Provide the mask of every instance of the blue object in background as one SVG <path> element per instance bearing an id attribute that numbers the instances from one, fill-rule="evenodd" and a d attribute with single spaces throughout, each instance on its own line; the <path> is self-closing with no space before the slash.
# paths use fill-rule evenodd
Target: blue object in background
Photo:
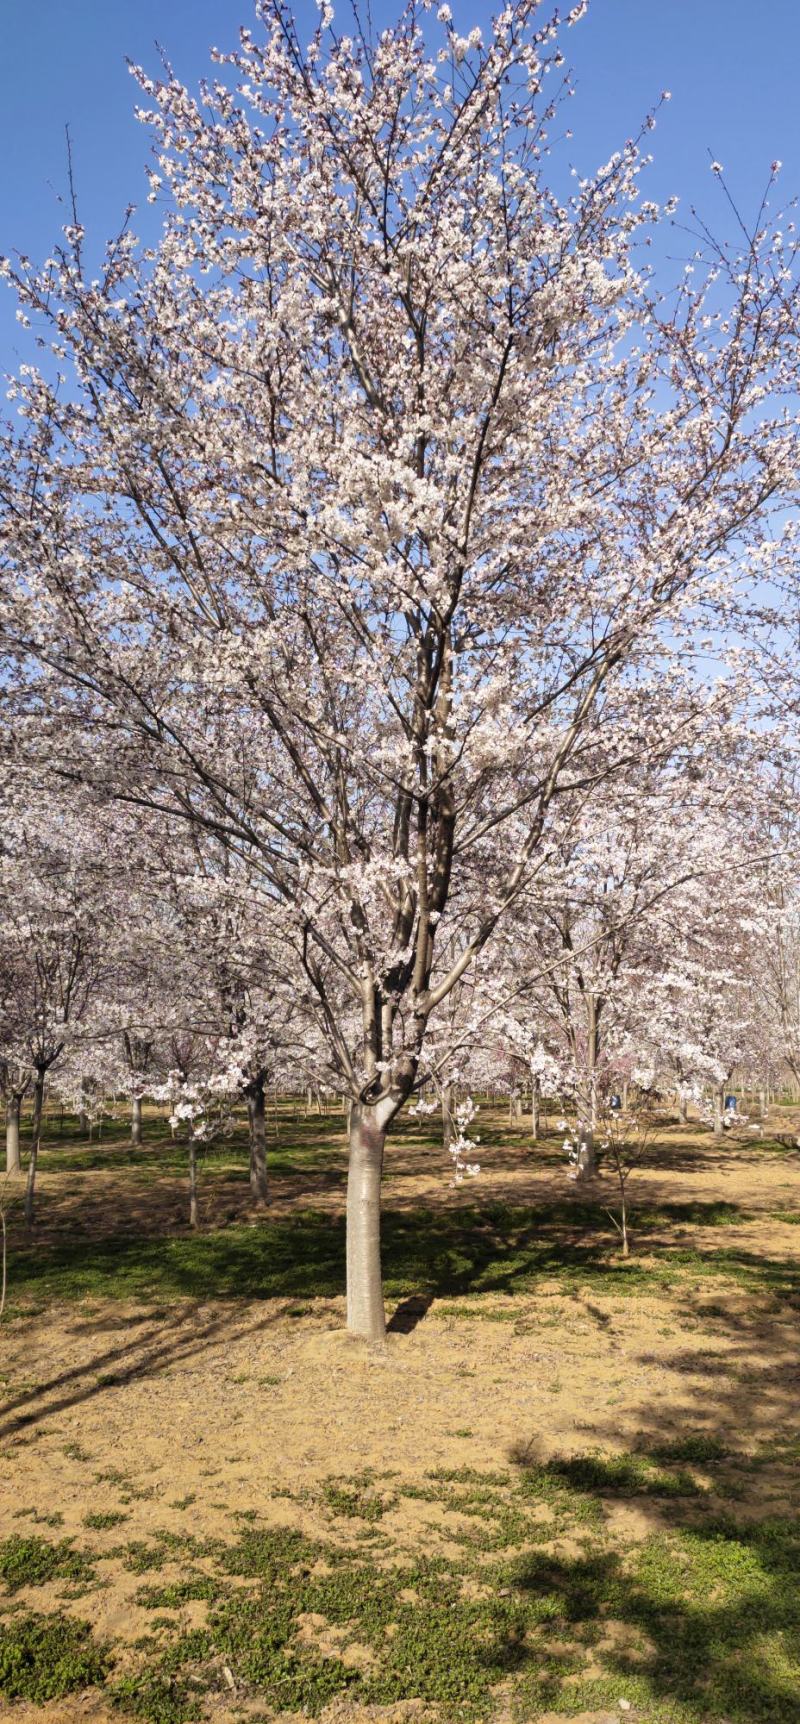
<path id="1" fill-rule="evenodd" d="M 733 1113 L 737 1112 L 737 1098 L 733 1095 L 727 1095 L 725 1098 L 725 1111 Z"/>

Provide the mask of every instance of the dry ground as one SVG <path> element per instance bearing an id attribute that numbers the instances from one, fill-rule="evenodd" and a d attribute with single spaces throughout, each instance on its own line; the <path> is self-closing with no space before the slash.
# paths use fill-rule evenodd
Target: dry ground
<path id="1" fill-rule="evenodd" d="M 620 1265 L 602 1210 L 613 1194 L 607 1177 L 590 1196 L 599 1214 L 586 1219 L 587 1194 L 567 1185 L 554 1138 L 535 1148 L 499 1121 L 484 1126 L 480 1183 L 452 1191 L 441 1152 L 410 1134 L 393 1144 L 386 1184 L 387 1212 L 445 1227 L 427 1286 L 416 1268 L 387 1305 L 394 1317 L 384 1350 L 363 1348 L 343 1333 L 343 1299 L 322 1273 L 323 1296 L 313 1296 L 314 1265 L 306 1266 L 302 1297 L 269 1284 L 266 1296 L 237 1297 L 235 1283 L 218 1299 L 213 1264 L 198 1297 L 158 1282 L 151 1296 L 113 1297 L 114 1251 L 127 1266 L 140 1234 L 156 1249 L 185 1239 L 183 1178 L 157 1161 L 128 1166 L 123 1150 L 45 1157 L 40 1218 L 33 1247 L 11 1238 L 11 1318 L 0 1330 L 0 1539 L 72 1540 L 96 1565 L 86 1586 L 62 1575 L 10 1589 L 0 1609 L 58 1612 L 90 1623 L 96 1640 L 116 1645 L 114 1677 L 140 1667 L 144 1637 L 159 1648 L 206 1621 L 207 1599 L 183 1598 L 163 1609 L 156 1634 L 142 1582 L 178 1583 L 185 1573 L 212 1575 L 216 1551 L 250 1526 L 290 1528 L 311 1541 L 331 1539 L 377 1573 L 430 1556 L 461 1560 L 478 1512 L 492 1525 L 524 1482 L 560 1467 L 601 1514 L 594 1533 L 617 1563 L 680 1530 L 690 1541 L 723 1502 L 735 1505 L 737 1531 L 792 1517 L 797 1510 L 798 1362 L 797 1341 L 800 1156 L 738 1135 L 716 1146 L 707 1131 L 666 1126 L 630 1190 L 635 1210 L 645 1214 L 630 1265 Z M 557 1683 L 551 1712 L 545 1687 L 520 1700 L 503 1681 L 465 1717 L 607 1719 L 800 1718 L 785 1646 L 750 1711 L 735 1711 L 736 1682 L 706 1697 L 664 1674 L 665 1653 L 630 1610 L 598 1607 L 609 1632 L 588 1638 L 579 1675 Z M 274 1175 L 270 1220 L 342 1213 L 342 1150 L 314 1166 L 314 1121 L 303 1124 L 303 1153 Z M 264 1223 L 249 1210 L 241 1167 L 221 1165 L 203 1178 L 203 1228 L 217 1240 L 249 1230 L 254 1248 Z M 0 1715 L 21 1724 L 120 1724 L 119 1708 L 94 1686 L 40 1705 L 0 1698 Z M 195 1704 L 217 1724 L 279 1715 L 255 1685 L 217 1657 L 214 1682 Z M 405 1697 L 366 1702 L 339 1694 L 322 1705 L 329 1724 L 438 1718 L 443 1713 L 412 1686 Z M 690 1437 L 691 1495 L 641 1484 L 629 1459 L 680 1449 Z M 562 1566 L 586 1561 L 586 1524 L 564 1512 L 537 1550 Z M 320 1613 L 299 1628 L 319 1654 L 370 1662 L 361 1642 L 343 1643 Z M 488 1205 L 494 1217 L 493 1243 L 464 1265 L 461 1223 Z M 449 1476 L 502 1480 L 491 1512 L 460 1500 Z M 497 1588 L 497 1575 L 472 1566 L 461 1590 Z M 586 1619 L 565 1608 L 552 1630 L 555 1645 Z M 81 1295 L 80 1270 L 106 1247 L 97 1283 Z M 628 1457 L 630 1489 L 602 1469 L 614 1456 Z M 174 1714 L 156 1701 L 134 1715 L 157 1721 L 181 1717 L 179 1696 Z M 55 1265 L 41 1286 L 23 1272 L 36 1256 Z M 70 1240 L 79 1250 L 64 1258 L 67 1296 L 58 1298 L 59 1252 Z M 617 1633 L 630 1638 L 629 1656 L 604 1658 Z M 635 1686 L 636 1658 L 653 1676 L 649 1689 Z M 546 1492 L 530 1512 L 546 1516 Z"/>

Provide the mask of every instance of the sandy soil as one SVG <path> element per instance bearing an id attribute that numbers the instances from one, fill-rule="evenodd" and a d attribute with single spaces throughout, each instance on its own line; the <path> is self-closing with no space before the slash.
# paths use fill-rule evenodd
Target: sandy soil
<path id="1" fill-rule="evenodd" d="M 384 1349 L 367 1349 L 345 1336 L 341 1301 L 316 1299 L 299 1319 L 287 1299 L 248 1304 L 205 1302 L 164 1307 L 87 1303 L 49 1311 L 0 1331 L 0 1539 L 22 1530 L 74 1538 L 100 1552 L 163 1529 L 230 1538 L 233 1515 L 245 1509 L 318 1533 L 314 1509 L 271 1493 L 370 1468 L 415 1480 L 439 1465 L 494 1469 L 515 1459 L 630 1446 L 690 1429 L 728 1438 L 740 1449 L 774 1436 L 796 1416 L 799 1383 L 796 1316 L 784 1302 L 705 1279 L 653 1297 L 596 1296 L 587 1286 L 567 1296 L 546 1282 L 535 1295 L 499 1296 L 433 1302 L 407 1332 L 390 1332 Z M 637 1175 L 635 1202 L 727 1200 L 753 1215 L 733 1228 L 682 1227 L 657 1239 L 730 1248 L 797 1265 L 800 1228 L 773 1215 L 799 1208 L 800 1157 L 759 1154 L 743 1139 L 721 1145 L 672 1130 L 667 1155 Z M 480 1189 L 468 1188 L 465 1200 L 543 1201 L 569 1192 L 561 1169 L 536 1157 L 522 1139 L 493 1157 L 485 1145 Z M 131 1641 L 149 1629 L 148 1613 L 132 1601 L 142 1577 L 109 1563 L 109 1585 L 66 1606 L 105 1636 Z M 444 1172 L 411 1146 L 389 1171 L 387 1205 L 464 1202 L 446 1186 Z M 438 1505 L 404 1499 L 381 1523 L 400 1550 L 447 1543 Z M 0 1705 L 0 1714 L 23 1724 L 104 1724 L 113 1715 L 94 1693 L 42 1707 Z M 321 1190 L 310 1175 L 289 1191 L 277 1181 L 275 1204 L 341 1206 L 339 1181 Z M 71 1203 L 102 1226 L 104 1174 L 71 1176 Z M 396 1723 L 424 1718 L 418 1706 L 357 1710 L 338 1701 L 325 1718 Z M 609 1509 L 628 1537 L 641 1537 L 668 1508 L 620 1502 Z M 127 1191 L 130 1206 L 180 1203 L 180 1186 L 164 1179 L 156 1192 Z M 128 1515 L 123 1525 L 87 1533 L 83 1517 L 113 1509 Z M 215 1724 L 248 1714 L 214 1701 Z M 753 1487 L 780 1502 L 780 1476 Z M 573 1724 L 602 1724 L 615 1713 L 582 1714 Z M 764 1495 L 740 1506 L 742 1512 L 765 1513 Z M 39 1590 L 18 1598 L 44 1608 L 48 1598 Z M 55 1512 L 64 1517 L 56 1534 L 40 1523 Z"/>

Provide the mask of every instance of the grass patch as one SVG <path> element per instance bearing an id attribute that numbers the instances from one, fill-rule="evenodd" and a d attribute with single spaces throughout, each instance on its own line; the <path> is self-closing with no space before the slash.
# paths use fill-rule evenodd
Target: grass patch
<path id="1" fill-rule="evenodd" d="M 26 1586 L 39 1586 L 54 1580 L 65 1580 L 73 1582 L 86 1582 L 94 1579 L 94 1566 L 89 1556 L 73 1550 L 71 1539 L 54 1544 L 36 1535 L 27 1536 L 13 1535 L 0 1543 L 0 1577 L 11 1595 Z"/>
<path id="2" fill-rule="evenodd" d="M 659 1246 L 657 1254 L 621 1261 L 609 1237 L 609 1224 L 601 1209 L 562 1203 L 530 1207 L 490 1204 L 483 1208 L 426 1209 L 386 1214 L 382 1236 L 387 1298 L 425 1291 L 442 1300 L 480 1294 L 533 1292 L 544 1279 L 568 1293 L 580 1286 L 622 1297 L 673 1292 L 678 1281 L 720 1278 L 755 1291 L 772 1291 L 780 1297 L 800 1296 L 800 1269 L 731 1247 L 705 1250 Z M 17 1300 L 125 1299 L 162 1302 L 206 1297 L 210 1285 L 220 1299 L 306 1299 L 339 1297 L 344 1291 L 344 1218 L 310 1208 L 281 1218 L 170 1237 L 122 1234 L 105 1238 L 38 1242 L 35 1252 L 24 1246 L 14 1252 L 13 1275 Z M 654 1227 L 691 1217 L 721 1226 L 741 1217 L 729 1204 L 666 1206 L 652 1213 Z M 467 1309 L 457 1306 L 452 1315 L 467 1315 Z M 292 1312 L 306 1311 L 306 1305 L 292 1305 Z"/>
<path id="3" fill-rule="evenodd" d="M 150 1724 L 189 1724 L 200 1717 L 200 1699 L 197 1693 L 191 1693 L 186 1682 L 169 1670 L 153 1669 L 123 1678 L 115 1684 L 112 1690 L 113 1701 L 121 1712 Z"/>
<path id="4" fill-rule="evenodd" d="M 0 1624 L 0 1692 L 9 1700 L 25 1700 L 38 1704 L 61 1698 L 73 1691 L 103 1683 L 108 1670 L 107 1650 L 92 1643 L 89 1625 L 61 1615 L 30 1612 L 14 1616 Z"/>
<path id="5" fill-rule="evenodd" d="M 368 1481 L 357 1481 L 350 1484 L 346 1481 L 328 1480 L 322 1489 L 321 1499 L 332 1515 L 345 1518 L 357 1518 L 372 1524 L 382 1518 L 393 1505 L 391 1501 L 383 1498 L 371 1488 Z"/>
<path id="6" fill-rule="evenodd" d="M 655 1496 L 688 1496 L 701 1494 L 701 1487 L 691 1475 L 683 1470 L 667 1472 L 646 1455 L 628 1453 L 609 1455 L 594 1453 L 549 1462 L 546 1471 L 580 1490 L 594 1491 L 601 1495 L 610 1494 L 628 1496 L 650 1495 Z"/>
<path id="7" fill-rule="evenodd" d="M 159 1587 L 146 1586 L 138 1589 L 134 1599 L 137 1604 L 149 1610 L 175 1610 L 188 1601 L 209 1600 L 215 1597 L 219 1591 L 219 1583 L 204 1575 L 197 1575 L 183 1580 L 165 1584 Z"/>
<path id="8" fill-rule="evenodd" d="M 385 1502 L 373 1474 L 329 1479 L 321 1496 L 338 1519 L 360 1521 L 359 1536 L 382 1538 L 380 1564 L 356 1546 L 327 1542 L 290 1526 L 262 1526 L 242 1512 L 234 1540 L 204 1544 L 167 1532 L 124 1553 L 136 1573 L 203 1552 L 209 1572 L 190 1567 L 173 1580 L 140 1586 L 135 1602 L 154 1613 L 179 1610 L 191 1600 L 207 1603 L 205 1626 L 182 1634 L 173 1618 L 155 1615 L 158 1637 L 144 1636 L 131 1651 L 139 1663 L 107 1687 L 117 1709 L 148 1724 L 186 1724 L 203 1716 L 203 1693 L 219 1687 L 221 1665 L 229 1667 L 241 1697 L 274 1713 L 315 1717 L 339 1695 L 366 1707 L 418 1700 L 440 1724 L 491 1719 L 500 1690 L 517 1724 L 532 1724 L 543 1710 L 567 1717 L 582 1709 L 614 1709 L 621 1696 L 654 1724 L 800 1724 L 800 1527 L 781 1516 L 745 1526 L 711 1508 L 695 1523 L 681 1526 L 680 1499 L 698 1488 L 680 1465 L 723 1460 L 728 1454 L 703 1433 L 691 1433 L 652 1454 L 591 1454 L 487 1473 L 468 1467 L 437 1469 L 416 1485 L 391 1476 L 391 1490 L 442 1510 L 443 1554 L 416 1558 L 397 1552 L 370 1524 L 369 1502 Z M 671 1525 L 638 1543 L 616 1546 L 605 1527 L 604 1496 L 671 1497 Z M 39 1660 L 46 1680 L 81 1685 L 101 1679 L 108 1661 L 92 1649 L 83 1627 L 67 1648 L 67 1678 Z M 19 1616 L 4 1629 L 27 1647 L 35 1625 L 62 1620 Z M 68 1662 L 77 1649 L 89 1663 Z M 792 1443 L 781 1433 L 781 1454 Z"/>
<path id="9" fill-rule="evenodd" d="M 716 1463 L 729 1457 L 732 1452 L 729 1445 L 702 1432 L 688 1434 L 684 1437 L 668 1443 L 658 1444 L 651 1447 L 650 1454 L 653 1460 L 664 1462 L 683 1462 L 703 1465 Z"/>

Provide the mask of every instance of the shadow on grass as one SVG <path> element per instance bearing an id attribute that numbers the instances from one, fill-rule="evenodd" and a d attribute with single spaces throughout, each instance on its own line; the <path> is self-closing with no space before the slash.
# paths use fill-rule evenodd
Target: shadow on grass
<path id="1" fill-rule="evenodd" d="M 553 1616 L 566 1631 L 591 1628 L 603 1633 L 609 1620 L 625 1626 L 618 1649 L 605 1644 L 601 1657 L 609 1676 L 578 1680 L 570 1691 L 576 1708 L 613 1703 L 621 1692 L 650 1719 L 735 1720 L 737 1724 L 797 1724 L 800 1719 L 799 1663 L 800 1605 L 796 1584 L 800 1537 L 780 1523 L 768 1522 L 746 1529 L 725 1524 L 647 1541 L 627 1558 L 614 1551 L 597 1551 L 571 1561 L 543 1554 L 526 1558 L 516 1574 L 517 1586 L 540 1602 L 547 1598 Z"/>
<path id="2" fill-rule="evenodd" d="M 558 1204 L 532 1208 L 488 1205 L 484 1208 L 419 1209 L 386 1214 L 383 1226 L 383 1265 L 387 1296 L 400 1298 L 416 1292 L 438 1298 L 486 1293 L 509 1294 L 534 1290 L 539 1280 L 556 1278 L 567 1288 L 584 1282 L 588 1289 L 624 1295 L 670 1287 L 683 1278 L 723 1276 L 741 1286 L 789 1298 L 800 1296 L 800 1266 L 735 1248 L 703 1249 L 660 1247 L 654 1255 L 622 1261 L 606 1238 L 597 1238 L 599 1211 Z M 308 1208 L 249 1224 L 163 1237 L 121 1232 L 97 1239 L 38 1241 L 13 1251 L 10 1268 L 11 1298 L 45 1301 L 92 1297 L 146 1299 L 252 1299 L 336 1297 L 344 1292 L 345 1217 Z M 697 1215 L 700 1205 L 674 1206 Z"/>
<path id="3" fill-rule="evenodd" d="M 800 1526 L 795 1518 L 776 1515 L 744 1525 L 720 1508 L 713 1494 L 697 1508 L 698 1483 L 678 1462 L 735 1469 L 740 1456 L 702 1432 L 671 1445 L 652 1443 L 648 1452 L 608 1455 L 590 1454 L 534 1465 L 524 1444 L 511 1454 L 523 1485 L 539 1495 L 543 1475 L 589 1496 L 669 1499 L 669 1518 L 640 1543 L 614 1549 L 605 1541 L 573 1559 L 550 1553 L 527 1552 L 513 1564 L 514 1586 L 533 1601 L 535 1612 L 566 1640 L 571 1635 L 597 1649 L 604 1676 L 578 1677 L 568 1694 L 576 1709 L 613 1704 L 621 1693 L 654 1724 L 728 1720 L 733 1724 L 800 1724 Z M 522 1683 L 530 1702 L 555 1704 L 560 1714 L 565 1697 L 533 1671 Z"/>

